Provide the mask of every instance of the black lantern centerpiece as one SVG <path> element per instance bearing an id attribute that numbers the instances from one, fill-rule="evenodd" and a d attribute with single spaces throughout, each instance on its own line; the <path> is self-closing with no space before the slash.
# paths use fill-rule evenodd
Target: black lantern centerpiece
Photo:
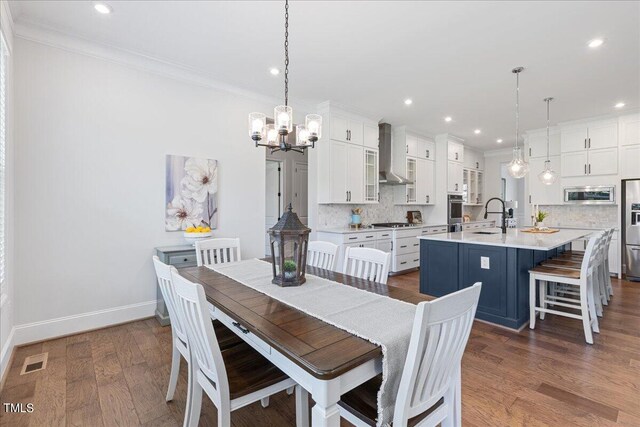
<path id="1" fill-rule="evenodd" d="M 293 212 L 291 204 L 289 204 L 287 212 L 282 216 L 276 225 L 269 229 L 271 251 L 272 257 L 273 278 L 272 283 L 283 287 L 302 285 L 306 280 L 305 275 L 308 239 L 311 229 L 302 224 L 296 213 Z"/>

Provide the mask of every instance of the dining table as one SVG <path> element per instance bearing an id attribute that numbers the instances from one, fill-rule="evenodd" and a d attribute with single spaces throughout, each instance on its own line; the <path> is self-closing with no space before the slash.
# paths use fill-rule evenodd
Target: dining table
<path id="1" fill-rule="evenodd" d="M 299 310 L 204 266 L 180 268 L 179 273 L 185 278 L 203 286 L 212 316 L 223 323 L 311 394 L 314 404 L 311 413 L 312 427 L 336 427 L 340 425 L 340 415 L 338 404 L 340 396 L 381 373 L 382 369 L 382 350 L 380 346 L 361 338 Z M 434 299 L 427 295 L 414 291 L 370 281 L 328 270 L 307 266 L 307 273 L 348 286 L 414 304 Z M 298 413 L 298 422 L 306 423 L 307 414 L 301 419 Z M 304 407 L 308 409 L 308 402 Z"/>

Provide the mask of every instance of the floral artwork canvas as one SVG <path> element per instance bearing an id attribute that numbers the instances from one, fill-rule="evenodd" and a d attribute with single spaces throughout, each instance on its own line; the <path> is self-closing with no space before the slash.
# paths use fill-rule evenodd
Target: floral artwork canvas
<path id="1" fill-rule="evenodd" d="M 213 229 L 217 228 L 218 211 L 217 200 L 217 160 L 171 155 L 166 155 L 166 196 L 165 227 L 166 231 L 175 231 L 184 230 L 188 227 L 207 226 Z"/>

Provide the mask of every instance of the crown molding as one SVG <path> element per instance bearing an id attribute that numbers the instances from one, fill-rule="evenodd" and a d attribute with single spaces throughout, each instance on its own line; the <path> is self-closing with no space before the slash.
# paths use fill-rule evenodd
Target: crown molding
<path id="1" fill-rule="evenodd" d="M 14 24 L 14 33 L 16 37 L 33 42 L 125 66 L 186 83 L 220 91 L 268 104 L 278 105 L 282 104 L 282 99 L 249 90 L 208 77 L 204 71 L 160 59 L 134 51 L 124 49 L 108 44 L 80 37 L 32 22 L 22 19 Z M 292 106 L 307 112 L 315 110 L 315 104 L 305 100 L 293 102 Z"/>

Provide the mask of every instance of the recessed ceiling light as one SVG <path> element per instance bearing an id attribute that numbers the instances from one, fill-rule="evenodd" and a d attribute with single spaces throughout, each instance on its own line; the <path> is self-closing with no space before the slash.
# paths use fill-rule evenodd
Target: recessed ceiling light
<path id="1" fill-rule="evenodd" d="M 498 143 L 502 143 L 503 141 L 503 139 L 497 139 L 496 142 Z"/>
<path id="2" fill-rule="evenodd" d="M 480 134 L 481 132 L 481 130 L 479 129 L 475 129 L 474 132 L 476 135 Z"/>
<path id="3" fill-rule="evenodd" d="M 98 12 L 102 14 L 110 14 L 112 11 L 112 7 L 104 3 L 94 3 L 94 9 Z"/>
<path id="4" fill-rule="evenodd" d="M 598 38 L 591 40 L 588 44 L 588 46 L 591 48 L 595 48 L 599 47 L 604 43 L 603 39 Z"/>
<path id="5" fill-rule="evenodd" d="M 404 105 L 411 105 L 413 101 L 411 100 L 413 99 L 405 99 L 404 103 L 406 104 Z"/>
<path id="6" fill-rule="evenodd" d="M 270 69 L 270 74 L 275 75 L 273 76 L 279 75 L 280 71 L 278 68 L 274 67 Z"/>
<path id="7" fill-rule="evenodd" d="M 626 105 L 625 104 L 624 102 L 617 102 L 619 103 L 615 104 L 615 108 L 622 108 Z"/>
<path id="8" fill-rule="evenodd" d="M 452 117 L 448 116 L 444 118 L 445 122 L 450 122 L 452 121 Z"/>

